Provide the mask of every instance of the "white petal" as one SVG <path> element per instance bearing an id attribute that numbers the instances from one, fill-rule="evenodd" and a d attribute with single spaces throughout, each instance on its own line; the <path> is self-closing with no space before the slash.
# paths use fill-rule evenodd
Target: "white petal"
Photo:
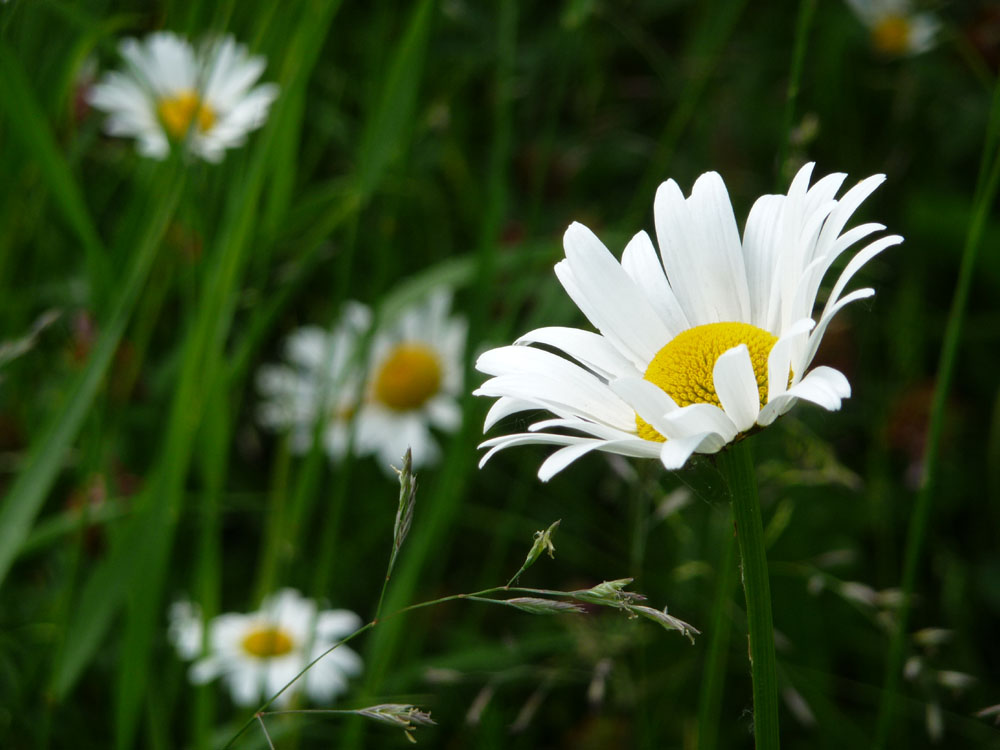
<path id="1" fill-rule="evenodd" d="M 864 200 L 886 180 L 885 175 L 877 174 L 863 180 L 849 190 L 839 199 L 837 207 L 833 210 L 825 223 L 817 243 L 817 255 L 823 255 L 829 252 L 836 242 L 847 222 Z"/>
<path id="2" fill-rule="evenodd" d="M 447 432 L 455 432 L 461 424 L 462 414 L 461 408 L 454 397 L 442 394 L 431 399 L 424 408 L 431 423 L 436 427 Z"/>
<path id="3" fill-rule="evenodd" d="M 825 312 L 810 336 L 804 348 L 800 353 L 797 345 L 793 347 L 793 355 L 792 360 L 794 369 L 800 372 L 804 371 L 812 361 L 819 347 L 827 327 L 838 312 L 850 303 L 873 296 L 876 291 L 871 288 L 863 288 L 855 291 L 842 298 L 829 310 Z"/>
<path id="4" fill-rule="evenodd" d="M 785 331 L 772 348 L 768 358 L 768 403 L 788 389 L 789 373 L 791 367 L 792 347 L 795 340 L 812 330 L 815 325 L 813 319 L 805 318 L 796 322 Z M 800 379 L 803 373 L 797 372 L 793 377 Z"/>
<path id="5" fill-rule="evenodd" d="M 602 377 L 607 379 L 629 375 L 635 372 L 634 366 L 624 357 L 601 335 L 591 332 L 569 327 L 547 327 L 534 330 L 518 338 L 515 344 L 537 343 L 555 347 L 567 354 Z"/>
<path id="6" fill-rule="evenodd" d="M 192 683 L 197 685 L 204 684 L 216 678 L 224 672 L 228 661 L 216 655 L 211 655 L 194 662 L 188 672 L 189 678 Z"/>
<path id="7" fill-rule="evenodd" d="M 719 355 L 713 369 L 713 380 L 715 389 L 723 409 L 732 421 L 739 432 L 746 431 L 753 426 L 760 410 L 760 398 L 755 374 L 747 346 L 741 344 Z"/>
<path id="8" fill-rule="evenodd" d="M 492 438 L 481 443 L 478 448 L 490 448 L 477 465 L 482 468 L 492 456 L 501 450 L 522 445 L 539 444 L 572 445 L 591 442 L 593 438 L 546 433 L 516 433 Z"/>
<path id="9" fill-rule="evenodd" d="M 891 235 L 875 241 L 856 254 L 845 267 L 833 288 L 824 309 L 824 314 L 836 304 L 844 288 L 851 279 L 866 263 L 889 247 L 903 242 L 903 237 L 896 235 Z"/>
<path id="10" fill-rule="evenodd" d="M 334 642 L 358 629 L 362 624 L 361 618 L 354 612 L 344 609 L 326 610 L 319 613 L 316 624 L 316 637 L 322 639 Z"/>
<path id="11" fill-rule="evenodd" d="M 622 258 L 622 266 L 635 283 L 644 293 L 673 337 L 691 326 L 686 317 L 668 281 L 661 261 L 648 234 L 644 231 L 639 231 L 625 247 Z"/>
<path id="12" fill-rule="evenodd" d="M 752 207 L 744 230 L 743 251 L 746 265 L 751 307 L 751 324 L 764 329 L 768 328 L 767 314 L 777 259 L 783 205 L 785 201 L 785 196 L 775 195 L 766 195 L 759 198 Z"/>
<path id="13" fill-rule="evenodd" d="M 660 459 L 665 468 L 669 470 L 677 470 L 682 468 L 692 454 L 697 451 L 708 453 L 718 452 L 724 444 L 719 442 L 719 436 L 714 433 L 706 432 L 666 441 L 661 448 Z"/>
<path id="14" fill-rule="evenodd" d="M 577 459 L 596 449 L 602 449 L 611 444 L 600 440 L 593 440 L 588 442 L 561 448 L 549 456 L 540 466 L 537 475 L 542 482 L 546 482 Z"/>
<path id="15" fill-rule="evenodd" d="M 670 438 L 679 434 L 675 426 L 666 420 L 664 416 L 680 408 L 672 398 L 663 390 L 652 382 L 639 378 L 623 378 L 609 383 L 610 388 L 635 410 L 638 415 L 666 438 Z"/>
<path id="16" fill-rule="evenodd" d="M 552 353 L 524 346 L 508 346 L 488 351 L 480 356 L 476 366 L 481 372 L 501 374 L 485 382 L 474 394 L 490 396 L 506 396 L 533 402 L 562 416 L 573 414 L 604 423 L 626 431 L 634 420 L 632 410 L 612 393 L 605 383 L 579 366 Z"/>
<path id="17" fill-rule="evenodd" d="M 721 409 L 713 404 L 703 403 L 696 403 L 681 408 L 667 415 L 665 419 L 674 425 L 673 429 L 683 435 L 691 435 L 703 433 L 715 433 L 725 442 L 731 441 L 739 433 L 731 418 Z"/>
<path id="18" fill-rule="evenodd" d="M 833 368 L 822 366 L 812 370 L 799 382 L 767 404 L 763 408 L 757 421 L 762 426 L 768 426 L 779 416 L 787 411 L 798 399 L 807 400 L 831 411 L 840 409 L 842 398 L 848 398 L 851 392 L 850 385 L 845 376 Z"/>
<path id="19" fill-rule="evenodd" d="M 258 702 L 264 685 L 262 675 L 257 669 L 242 665 L 225 676 L 234 704 L 243 707 L 254 707 Z M 287 695 L 292 692 L 288 690 Z"/>
<path id="20" fill-rule="evenodd" d="M 267 665 L 264 689 L 268 697 L 277 693 L 287 686 L 289 687 L 281 694 L 276 702 L 285 705 L 301 687 L 300 682 L 305 676 L 296 680 L 297 675 L 305 665 L 303 658 L 291 658 L 286 657 L 270 659 Z"/>
<path id="21" fill-rule="evenodd" d="M 626 439 L 634 437 L 633 432 L 628 432 L 585 420 L 570 418 L 554 418 L 538 421 L 528 426 L 528 432 L 537 432 L 555 428 L 576 430 L 582 432 L 586 435 L 608 441 Z"/>
<path id="22" fill-rule="evenodd" d="M 696 182 L 690 198 L 686 202 L 676 182 L 669 180 L 659 187 L 654 202 L 654 216 L 658 241 L 667 277 L 690 323 L 696 325 L 717 322 L 748 320 L 750 315 L 749 294 L 740 240 L 728 194 L 721 178 L 716 172 L 702 174 Z"/>
<path id="23" fill-rule="evenodd" d="M 515 413 L 531 410 L 536 410 L 540 408 L 538 404 L 534 401 L 503 396 L 499 398 L 490 408 L 484 421 L 483 432 L 486 432 L 500 420 Z"/>
<path id="24" fill-rule="evenodd" d="M 623 351 L 636 366 L 643 369 L 672 337 L 670 332 L 641 292 L 619 263 L 593 233 L 582 224 L 572 223 L 563 236 L 566 260 L 576 286 L 575 291 L 583 298 L 586 309 L 580 308 L 602 334 L 622 343 L 627 349 Z M 566 291 L 572 295 L 571 288 Z"/>

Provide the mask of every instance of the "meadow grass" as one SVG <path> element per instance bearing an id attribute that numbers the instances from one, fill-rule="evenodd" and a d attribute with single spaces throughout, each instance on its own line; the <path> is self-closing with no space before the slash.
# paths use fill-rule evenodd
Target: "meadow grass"
<path id="1" fill-rule="evenodd" d="M 775 689 L 783 748 L 1000 747 L 1000 732 L 976 711 L 999 703 L 997 626 L 1000 621 L 1000 392 L 997 375 L 999 97 L 994 88 L 1000 49 L 983 29 L 996 20 L 985 3 L 944 7 L 938 45 L 920 56 L 888 58 L 873 51 L 866 30 L 842 2 L 499 3 L 163 2 L 12 0 L 0 5 L 0 272 L 4 293 L 2 342 L 20 339 L 50 310 L 58 315 L 19 357 L 0 364 L 0 747 L 222 748 L 245 726 L 233 747 L 406 747 L 401 727 L 356 711 L 383 703 L 430 710 L 436 726 L 418 726 L 413 738 L 433 748 L 751 748 L 754 692 L 747 660 L 747 623 L 725 469 L 704 456 L 669 474 L 659 464 L 590 454 L 545 484 L 535 476 L 544 451 L 534 446 L 505 451 L 477 470 L 485 399 L 473 399 L 475 355 L 540 325 L 586 325 L 553 276 L 564 229 L 574 219 L 592 226 L 617 255 L 634 231 L 651 228 L 655 185 L 672 176 L 687 190 L 702 171 L 721 171 L 742 217 L 756 195 L 779 189 L 805 160 L 856 179 L 884 171 L 889 178 L 851 224 L 876 219 L 907 238 L 861 272 L 878 296 L 842 313 L 819 357 L 848 374 L 854 393 L 838 414 L 802 406 L 752 439 L 776 635 Z M 442 285 L 455 289 L 454 309 L 469 321 L 460 428 L 440 437 L 442 461 L 419 470 L 414 521 L 383 592 L 399 487 L 370 457 L 331 462 L 318 439 L 306 453 L 258 424 L 257 368 L 280 358 L 285 336 L 303 325 L 332 326 L 347 300 L 361 300 L 384 322 Z M 265 124 L 216 166 L 175 153 L 162 162 L 139 157 L 130 141 L 104 135 L 101 114 L 81 103 L 94 74 L 118 67 L 117 41 L 163 28 L 194 38 L 225 30 L 268 59 L 263 79 L 281 86 Z M 378 623 L 351 640 L 365 667 L 335 703 L 254 717 L 217 684 L 193 686 L 167 637 L 168 605 L 187 597 L 206 615 L 253 611 L 268 594 L 287 585 Z M 495 598 L 525 558 L 535 533 L 559 519 L 554 560 L 543 554 L 519 579 L 520 596 L 555 596 L 618 578 L 702 632 L 693 642 L 610 607 L 544 617 L 463 597 Z"/>

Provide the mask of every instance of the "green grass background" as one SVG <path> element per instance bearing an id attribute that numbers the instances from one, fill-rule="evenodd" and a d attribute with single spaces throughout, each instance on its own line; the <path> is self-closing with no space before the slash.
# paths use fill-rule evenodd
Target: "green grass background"
<path id="1" fill-rule="evenodd" d="M 320 451 L 293 457 L 285 440 L 255 427 L 253 374 L 297 325 L 330 325 L 347 298 L 390 311 L 438 282 L 457 286 L 456 308 L 470 319 L 470 353 L 541 325 L 585 325 L 552 274 L 569 221 L 588 223 L 617 254 L 639 228 L 651 230 L 654 187 L 669 176 L 686 188 L 710 168 L 725 177 L 741 224 L 756 195 L 781 189 L 799 164 L 816 159 L 819 172 L 889 175 L 853 221 L 879 221 L 906 238 L 860 274 L 879 294 L 843 312 L 819 356 L 848 374 L 855 394 L 836 415 L 802 406 L 754 440 L 769 549 L 781 688 L 809 704 L 811 725 L 781 704 L 785 748 L 869 747 L 876 732 L 893 609 L 859 604 L 839 595 L 839 582 L 858 581 L 882 591 L 899 587 L 938 361 L 963 253 L 977 210 L 985 217 L 941 433 L 940 456 L 908 629 L 948 628 L 954 637 L 934 650 L 905 642 L 927 667 L 919 681 L 901 681 L 889 747 L 928 748 L 927 705 L 943 710 L 945 747 L 1000 747 L 1000 732 L 974 712 L 1000 702 L 1000 403 L 999 226 L 985 175 L 996 162 L 997 119 L 990 116 L 1000 46 L 995 2 L 941 3 L 943 30 L 937 49 L 913 59 L 884 59 L 844 3 L 652 2 L 170 2 L 15 0 L 0 6 L 0 340 L 16 339 L 46 310 L 61 313 L 30 352 L 0 369 L 0 742 L 3 748 L 220 748 L 248 718 L 217 685 L 193 689 L 165 637 L 168 602 L 189 595 L 211 613 L 251 610 L 268 591 L 286 584 L 371 617 L 390 548 L 397 489 L 369 458 L 332 466 Z M 337 706 L 409 701 L 431 711 L 439 726 L 417 732 L 422 745 L 449 748 L 731 748 L 752 746 L 744 612 L 722 479 L 709 459 L 671 475 L 655 464 L 588 456 L 545 485 L 534 477 L 544 450 L 516 448 L 475 469 L 485 403 L 466 397 L 464 427 L 445 441 L 444 462 L 420 472 L 416 515 L 383 610 L 503 583 L 519 566 L 535 532 L 561 517 L 555 562 L 544 558 L 521 579 L 526 586 L 573 589 L 620 577 L 703 632 L 697 643 L 609 612 L 546 618 L 460 601 L 381 624 L 356 642 L 366 669 Z M 89 58 L 113 68 L 118 38 L 160 28 L 193 36 L 228 30 L 269 59 L 265 78 L 282 86 L 266 126 L 220 165 L 142 160 L 128 143 L 101 135 L 99 114 L 80 106 L 79 80 Z M 403 733 L 350 717 L 269 718 L 277 747 L 404 747 Z M 935 682 L 936 669 L 970 673 L 976 684 L 958 693 Z M 252 727 L 236 746 L 266 747 L 264 736 Z M 669 514 L 664 498 L 689 501 Z"/>

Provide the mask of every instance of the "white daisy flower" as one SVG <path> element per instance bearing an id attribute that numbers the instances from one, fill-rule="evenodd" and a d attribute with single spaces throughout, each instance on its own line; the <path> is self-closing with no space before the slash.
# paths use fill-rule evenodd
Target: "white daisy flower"
<path id="1" fill-rule="evenodd" d="M 786 195 L 764 195 L 752 206 L 741 242 L 727 189 L 717 172 L 702 174 L 688 199 L 672 179 L 660 185 L 653 208 L 660 255 L 645 232 L 640 232 L 627 244 L 620 264 L 589 229 L 575 222 L 564 235 L 565 257 L 554 269 L 565 290 L 599 333 L 564 327 L 540 328 L 521 337 L 514 345 L 488 351 L 478 359 L 477 369 L 492 376 L 474 394 L 497 398 L 486 418 L 484 431 L 513 413 L 544 409 L 556 416 L 532 424 L 527 432 L 488 439 L 480 446 L 489 448 L 480 465 L 502 448 L 539 442 L 563 446 L 542 463 L 538 476 L 544 481 L 593 449 L 635 457 L 658 457 L 667 469 L 680 469 L 693 452 L 714 453 L 758 426 L 764 428 L 802 399 L 834 411 L 851 392 L 846 376 L 827 366 L 809 369 L 829 322 L 846 304 L 875 294 L 872 288 L 841 295 L 847 283 L 864 264 L 886 248 L 902 241 L 901 236 L 882 237 L 855 253 L 841 273 L 815 323 L 813 314 L 820 283 L 835 260 L 860 240 L 886 227 L 870 223 L 842 232 L 852 214 L 885 178 L 881 175 L 868 177 L 835 200 L 846 174 L 830 174 L 809 187 L 813 164 L 801 168 Z M 538 344 L 560 350 L 574 361 L 528 344 Z"/>
<path id="2" fill-rule="evenodd" d="M 463 365 L 467 325 L 464 319 L 450 315 L 451 294 L 438 291 L 421 304 L 412 306 L 403 312 L 394 323 L 376 333 L 372 346 L 366 397 L 358 415 L 357 433 L 358 451 L 363 454 L 374 454 L 384 468 L 398 463 L 408 447 L 412 450 L 413 467 L 437 463 L 441 451 L 429 428 L 435 427 L 446 432 L 454 432 L 460 426 L 461 414 L 458 398 L 463 386 Z"/>
<path id="3" fill-rule="evenodd" d="M 940 29 L 940 23 L 932 13 L 916 13 L 908 0 L 847 0 L 848 4 L 862 23 L 869 29 L 873 46 L 881 53 L 892 56 L 902 56 L 923 53 L 931 48 Z"/>
<path id="4" fill-rule="evenodd" d="M 292 451 L 305 454 L 312 447 L 314 431 L 322 409 L 326 409 L 321 430 L 322 445 L 331 459 L 342 459 L 349 445 L 350 423 L 356 413 L 362 390 L 362 363 L 359 358 L 359 349 L 372 322 L 371 310 L 358 303 L 349 301 L 337 326 L 328 332 L 316 326 L 304 327 L 292 333 L 285 342 L 285 364 L 261 366 L 256 378 L 258 390 L 264 398 L 257 411 L 257 418 L 261 425 L 276 431 L 290 430 Z"/>
<path id="5" fill-rule="evenodd" d="M 311 662 L 362 625 L 361 617 L 347 610 L 317 610 L 316 603 L 293 589 L 284 589 L 266 598 L 259 611 L 246 614 L 228 613 L 217 616 L 208 623 L 206 653 L 193 663 L 188 676 L 194 684 L 202 684 L 221 677 L 230 690 L 234 703 L 241 706 L 255 706 L 277 693 Z M 302 687 L 314 703 L 327 703 L 346 690 L 348 678 L 361 672 L 361 658 L 347 646 L 340 646 L 321 659 L 275 701 L 275 705 L 286 706 Z M 171 608 L 171 637 L 182 659 L 191 659 L 201 653 L 201 621 L 191 606 L 182 603 Z M 191 649 L 196 634 L 198 649 Z"/>
<path id="6" fill-rule="evenodd" d="M 257 386 L 265 399 L 257 414 L 264 427 L 292 430 L 292 447 L 301 453 L 309 449 L 320 410 L 326 402 L 326 417 L 321 430 L 324 448 L 333 460 L 344 457 L 352 427 L 355 431 L 354 450 L 359 455 L 375 455 L 387 474 L 410 447 L 414 467 L 433 464 L 441 452 L 430 428 L 451 432 L 458 428 L 462 415 L 457 399 L 462 387 L 466 321 L 450 314 L 451 293 L 439 290 L 424 301 L 402 311 L 397 319 L 372 333 L 370 351 L 366 365 L 359 354 L 373 322 L 370 310 L 357 303 L 348 303 L 342 319 L 329 334 L 318 328 L 304 328 L 290 336 L 285 348 L 288 364 L 264 366 L 258 373 Z"/>
<path id="7" fill-rule="evenodd" d="M 129 38 L 121 42 L 119 49 L 127 70 L 107 73 L 90 91 L 88 100 L 91 105 L 108 113 L 105 128 L 111 135 L 136 138 L 140 154 L 162 160 L 170 152 L 170 144 L 184 142 L 193 153 L 210 162 L 220 162 L 226 149 L 242 145 L 250 131 L 260 127 L 266 120 L 269 107 L 279 92 L 275 84 L 254 85 L 266 67 L 265 57 L 248 55 L 247 48 L 228 35 L 208 41 L 196 51 L 188 41 L 170 32 L 156 32 L 141 41 Z"/>

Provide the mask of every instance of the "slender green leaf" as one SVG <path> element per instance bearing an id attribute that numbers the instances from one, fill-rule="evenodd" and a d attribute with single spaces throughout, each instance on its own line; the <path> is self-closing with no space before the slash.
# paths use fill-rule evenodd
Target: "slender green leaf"
<path id="1" fill-rule="evenodd" d="M 111 312 L 86 366 L 72 387 L 63 406 L 54 413 L 46 428 L 31 450 L 25 471 L 19 474 L 0 508 L 0 583 L 2 583 L 27 536 L 48 492 L 60 470 L 66 454 L 76 437 L 116 350 L 151 268 L 162 238 L 180 196 L 180 183 L 169 190 L 151 218 L 146 234 L 137 247 L 119 294 L 111 308 Z"/>
<path id="2" fill-rule="evenodd" d="M 102 301 L 101 292 L 110 277 L 109 256 L 91 219 L 81 191 L 57 145 L 42 108 L 34 94 L 20 62 L 7 45 L 0 41 L 0 109 L 5 111 L 13 133 L 40 170 L 58 207 L 85 250 L 92 297 L 97 303 Z"/>

